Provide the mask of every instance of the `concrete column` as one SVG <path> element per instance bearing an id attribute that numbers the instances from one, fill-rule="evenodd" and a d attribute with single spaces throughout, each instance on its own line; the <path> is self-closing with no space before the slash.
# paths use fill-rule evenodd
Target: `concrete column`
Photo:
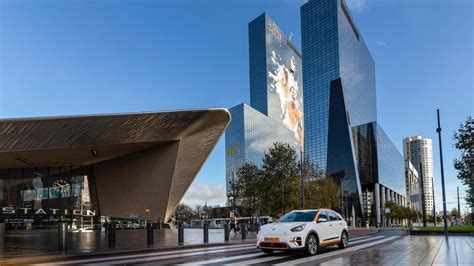
<path id="1" fill-rule="evenodd" d="M 386 225 L 385 220 L 385 204 L 386 200 L 385 195 L 386 195 L 385 191 L 386 189 L 385 187 L 381 185 L 381 213 L 382 223 L 384 227 Z"/>
<path id="2" fill-rule="evenodd" d="M 380 206 L 381 208 L 380 199 L 380 187 L 379 183 L 376 183 L 375 186 L 375 193 L 374 191 L 375 197 L 376 215 L 376 225 L 377 227 L 380 226 L 381 221 L 381 217 Z"/>

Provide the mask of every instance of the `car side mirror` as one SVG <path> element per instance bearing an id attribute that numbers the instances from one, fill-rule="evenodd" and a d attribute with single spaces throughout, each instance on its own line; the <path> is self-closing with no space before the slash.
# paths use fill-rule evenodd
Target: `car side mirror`
<path id="1" fill-rule="evenodd" d="M 327 222 L 327 219 L 325 218 L 318 218 L 318 221 L 317 222 L 319 223 L 323 222 Z"/>

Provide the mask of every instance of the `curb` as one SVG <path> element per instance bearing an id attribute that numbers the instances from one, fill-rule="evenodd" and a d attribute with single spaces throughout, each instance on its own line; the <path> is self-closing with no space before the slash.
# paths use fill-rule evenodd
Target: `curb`
<path id="1" fill-rule="evenodd" d="M 410 230 L 410 235 L 444 235 L 444 231 L 432 231 L 414 230 Z M 449 232 L 448 230 L 448 235 L 459 236 L 474 236 L 474 232 Z"/>

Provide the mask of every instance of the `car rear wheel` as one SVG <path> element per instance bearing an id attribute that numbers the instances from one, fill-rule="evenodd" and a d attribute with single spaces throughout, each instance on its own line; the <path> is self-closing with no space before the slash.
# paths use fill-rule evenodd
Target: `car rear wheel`
<path id="1" fill-rule="evenodd" d="M 262 252 L 270 254 L 274 252 L 273 250 L 265 249 L 261 249 Z"/>
<path id="2" fill-rule="evenodd" d="M 311 256 L 316 255 L 318 251 L 318 246 L 319 244 L 317 239 L 315 235 L 311 234 L 307 239 L 306 243 L 305 250 L 306 255 Z"/>
<path id="3" fill-rule="evenodd" d="M 344 231 L 341 235 L 341 241 L 339 245 L 338 245 L 340 249 L 344 249 L 348 247 L 348 240 L 349 240 L 347 232 Z"/>

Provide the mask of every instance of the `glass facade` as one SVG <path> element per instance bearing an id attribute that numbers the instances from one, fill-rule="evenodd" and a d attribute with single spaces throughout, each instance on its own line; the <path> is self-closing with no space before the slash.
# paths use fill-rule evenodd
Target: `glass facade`
<path id="1" fill-rule="evenodd" d="M 357 154 L 357 159 L 361 183 L 362 187 L 372 187 L 374 183 L 379 183 L 385 187 L 403 196 L 406 194 L 405 187 L 405 165 L 403 157 L 384 131 L 382 127 L 375 122 L 372 122 L 352 128 Z"/>
<path id="2" fill-rule="evenodd" d="M 384 186 L 399 194 L 399 195 L 406 196 L 405 181 L 405 163 L 402 155 L 401 154 L 386 134 L 380 125 L 377 125 L 377 144 L 378 166 L 378 182 Z"/>
<path id="3" fill-rule="evenodd" d="M 92 228 L 100 217 L 92 167 L 88 166 L 65 166 L 63 167 L 48 167 L 26 168 L 0 169 L 0 202 L 7 229 L 28 229 L 47 228 L 62 219 L 71 223 L 74 230 L 86 227 Z"/>
<path id="4" fill-rule="evenodd" d="M 377 182 L 401 195 L 405 195 L 404 162 L 400 153 L 377 123 L 375 76 L 375 65 L 372 57 L 343 0 L 309 0 L 301 9 L 301 22 L 303 65 L 304 107 L 305 152 L 315 164 L 342 184 L 345 201 L 350 211 L 348 215 L 359 220 L 374 215 L 374 186 Z"/>
<path id="5" fill-rule="evenodd" d="M 301 16 L 304 82 L 305 92 L 304 102 L 305 110 L 305 140 L 307 144 L 306 151 L 323 170 L 327 170 L 327 148 L 329 127 L 330 97 L 330 85 L 331 81 L 341 78 L 347 117 L 350 127 L 371 122 L 376 120 L 375 66 L 373 60 L 348 11 L 343 1 L 325 0 L 307 2 L 301 9 Z"/>
<path id="6" fill-rule="evenodd" d="M 304 139 L 303 122 L 303 101 L 302 68 L 301 55 L 291 42 L 280 29 L 276 23 L 267 15 L 264 13 L 249 23 L 249 60 L 250 78 L 251 106 L 265 115 L 279 122 L 289 129 L 294 132 L 294 137 L 301 147 L 303 147 Z"/>
<path id="7" fill-rule="evenodd" d="M 281 124 L 247 105 L 243 103 L 230 109 L 232 120 L 226 131 L 225 137 L 226 149 L 226 174 L 227 194 L 231 194 L 231 186 L 233 181 L 235 181 L 237 169 L 241 167 L 245 162 L 250 162 L 258 166 L 262 165 L 264 153 L 272 147 L 275 142 L 287 143 L 297 151 L 299 150 L 299 144 L 295 142 L 293 132 L 285 127 Z"/>

